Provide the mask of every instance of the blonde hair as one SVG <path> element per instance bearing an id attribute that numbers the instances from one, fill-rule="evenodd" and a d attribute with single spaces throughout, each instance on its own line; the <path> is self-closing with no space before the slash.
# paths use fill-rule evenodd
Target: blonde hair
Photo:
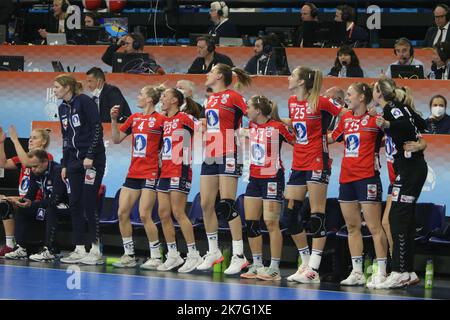
<path id="1" fill-rule="evenodd" d="M 76 80 L 75 77 L 69 74 L 63 74 L 56 77 L 55 80 L 57 82 L 62 86 L 65 87 L 69 86 L 70 90 L 74 96 L 76 96 L 80 94 L 82 90 L 82 83 Z"/>
<path id="2" fill-rule="evenodd" d="M 380 91 L 383 97 L 387 101 L 396 102 L 401 104 L 406 105 L 410 108 L 415 112 L 418 113 L 415 107 L 413 98 L 412 93 L 409 87 L 397 87 L 397 86 L 394 80 L 388 78 L 386 79 L 382 79 L 378 80 L 375 86 L 377 87 L 378 91 Z"/>
<path id="3" fill-rule="evenodd" d="M 152 99 L 154 105 L 156 105 L 159 101 L 162 94 L 166 89 L 166 88 L 163 83 L 159 85 L 148 85 L 143 87 L 144 92 L 146 96 Z"/>
<path id="4" fill-rule="evenodd" d="M 267 97 L 259 95 L 253 95 L 249 100 L 249 102 L 251 102 L 255 109 L 260 110 L 264 116 L 274 120 L 277 121 L 281 121 L 281 118 L 279 117 L 278 110 L 278 105 L 273 101 L 268 99 Z"/>
<path id="5" fill-rule="evenodd" d="M 47 128 L 43 129 L 41 128 L 36 129 L 32 130 L 36 132 L 41 136 L 42 141 L 43 139 L 44 141 L 43 149 L 47 149 L 50 143 L 50 137 L 51 129 Z"/>
<path id="6" fill-rule="evenodd" d="M 314 113 L 316 112 L 323 80 L 323 76 L 321 70 L 314 70 L 310 68 L 302 66 L 299 66 L 294 69 L 293 73 L 298 75 L 298 80 L 304 80 L 304 86 L 307 93 L 307 97 L 308 105 Z"/>

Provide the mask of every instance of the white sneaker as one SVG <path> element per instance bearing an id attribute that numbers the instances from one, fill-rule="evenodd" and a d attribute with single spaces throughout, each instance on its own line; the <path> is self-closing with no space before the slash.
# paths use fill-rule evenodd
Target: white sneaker
<path id="1" fill-rule="evenodd" d="M 184 260 L 181 257 L 179 251 L 174 251 L 176 252 L 169 252 L 166 257 L 167 259 L 164 263 L 158 266 L 157 269 L 159 271 L 168 271 L 173 269 L 183 264 Z"/>
<path id="2" fill-rule="evenodd" d="M 269 268 L 262 268 L 258 269 L 256 278 L 261 280 L 270 281 L 277 281 L 281 280 L 281 274 L 279 268 L 276 269 L 268 267 Z"/>
<path id="3" fill-rule="evenodd" d="M 85 251 L 77 251 L 77 249 L 74 250 L 74 251 L 70 253 L 67 257 L 61 258 L 60 261 L 62 263 L 72 264 L 76 264 L 78 263 L 84 258 L 88 255 Z"/>
<path id="4" fill-rule="evenodd" d="M 340 282 L 341 285 L 348 286 L 356 286 L 365 285 L 366 280 L 363 273 L 352 271 L 348 277 L 344 280 Z"/>
<path id="5" fill-rule="evenodd" d="M 390 289 L 401 288 L 405 287 L 408 283 L 410 279 L 409 273 L 407 272 L 399 273 L 401 272 L 391 272 L 391 273 L 383 283 L 376 287 L 376 289 Z"/>
<path id="6" fill-rule="evenodd" d="M 293 276 L 293 280 L 300 283 L 307 284 L 319 284 L 320 280 L 319 273 L 308 266 L 305 270 L 305 271 L 300 274 L 296 274 Z"/>
<path id="7" fill-rule="evenodd" d="M 224 274 L 229 275 L 237 274 L 241 272 L 242 269 L 246 268 L 249 264 L 249 263 L 244 255 L 241 256 L 241 257 L 237 255 L 233 255 L 229 266 L 224 272 Z"/>
<path id="8" fill-rule="evenodd" d="M 102 254 L 99 252 L 95 252 L 91 250 L 84 258 L 79 261 L 81 264 L 90 265 L 100 265 L 105 263 L 104 259 L 102 258 Z"/>
<path id="9" fill-rule="evenodd" d="M 407 285 L 409 286 L 416 285 L 420 283 L 420 279 L 415 272 L 411 272 L 409 273 L 410 279 L 411 280 L 409 280 Z"/>
<path id="10" fill-rule="evenodd" d="M 113 267 L 122 268 L 131 268 L 136 266 L 137 265 L 137 261 L 135 257 L 125 254 L 123 255 L 122 255 L 119 261 L 112 263 Z"/>
<path id="11" fill-rule="evenodd" d="M 28 257 L 26 249 L 18 245 L 16 249 L 13 251 L 6 254 L 5 253 L 5 258 L 10 259 L 16 260 L 21 259 L 25 259 Z"/>
<path id="12" fill-rule="evenodd" d="M 49 251 L 47 247 L 44 247 L 40 252 L 36 254 L 30 255 L 29 259 L 33 261 L 42 262 L 49 262 L 53 261 L 58 257 Z"/>
<path id="13" fill-rule="evenodd" d="M 203 261 L 197 268 L 197 270 L 201 270 L 202 271 L 207 270 L 214 266 L 216 264 L 221 262 L 225 259 L 224 258 L 220 250 L 218 248 L 216 251 L 212 252 L 207 252 L 207 254 L 202 257 Z"/>
<path id="14" fill-rule="evenodd" d="M 256 279 L 258 272 L 259 268 L 260 269 L 265 267 L 261 264 L 252 264 L 246 273 L 241 274 L 240 276 L 241 278 L 250 279 Z"/>
<path id="15" fill-rule="evenodd" d="M 191 253 L 188 253 L 185 262 L 182 267 L 179 268 L 178 272 L 181 273 L 188 273 L 196 269 L 199 265 L 203 263 L 203 260 L 198 251 L 195 251 Z"/>
<path id="16" fill-rule="evenodd" d="M 307 265 L 302 264 L 298 269 L 296 273 L 293 274 L 288 277 L 287 276 L 287 281 L 289 281 L 294 282 L 295 280 L 293 279 L 297 277 L 301 274 L 307 269 Z"/>
<path id="17" fill-rule="evenodd" d="M 366 284 L 366 287 L 370 289 L 375 289 L 381 285 L 387 279 L 386 275 L 380 274 L 381 273 L 376 273 L 376 274 L 371 276 L 369 280 Z"/>
<path id="18" fill-rule="evenodd" d="M 158 258 L 149 258 L 145 263 L 140 266 L 140 269 L 149 270 L 157 270 L 157 269 L 161 264 L 162 266 L 162 259 Z"/>

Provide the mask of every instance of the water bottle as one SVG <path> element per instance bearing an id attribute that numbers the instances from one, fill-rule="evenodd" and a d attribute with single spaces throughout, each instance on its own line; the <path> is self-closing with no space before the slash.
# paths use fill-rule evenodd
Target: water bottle
<path id="1" fill-rule="evenodd" d="M 339 76 L 340 78 L 347 77 L 347 69 L 346 65 L 342 65 L 342 67 L 339 73 Z"/>
<path id="2" fill-rule="evenodd" d="M 377 259 L 373 259 L 372 268 L 372 275 L 374 275 L 378 273 L 378 264 Z"/>
<path id="3" fill-rule="evenodd" d="M 302 259 L 300 254 L 298 257 L 298 268 L 300 268 L 302 264 Z"/>
<path id="4" fill-rule="evenodd" d="M 426 264 L 425 277 L 425 289 L 432 289 L 433 287 L 433 282 L 434 270 L 433 261 L 430 259 L 429 259 Z"/>
<path id="5" fill-rule="evenodd" d="M 432 80 L 436 79 L 436 76 L 434 71 L 431 71 L 429 75 L 429 79 L 433 79 Z"/>
<path id="6" fill-rule="evenodd" d="M 364 262 L 364 274 L 367 281 L 372 274 L 372 261 L 370 257 L 366 256 Z"/>
<path id="7" fill-rule="evenodd" d="M 226 247 L 225 249 L 224 247 L 223 253 L 224 259 L 222 263 L 222 272 L 223 272 L 229 267 L 231 260 L 231 252 L 230 248 Z"/>

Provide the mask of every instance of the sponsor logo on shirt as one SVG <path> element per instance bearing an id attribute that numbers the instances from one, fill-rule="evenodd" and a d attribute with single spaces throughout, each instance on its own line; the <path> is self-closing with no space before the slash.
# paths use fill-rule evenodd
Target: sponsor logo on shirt
<path id="1" fill-rule="evenodd" d="M 296 139 L 298 144 L 308 144 L 307 130 L 306 123 L 304 122 L 296 122 L 293 124 L 296 134 Z"/>
<path id="2" fill-rule="evenodd" d="M 208 131 L 212 132 L 216 132 L 220 130 L 219 115 L 218 109 L 211 109 L 206 112 L 207 125 Z"/>
<path id="3" fill-rule="evenodd" d="M 73 114 L 72 117 L 72 122 L 74 127 L 77 127 L 81 125 L 80 119 L 78 114 Z"/>
<path id="4" fill-rule="evenodd" d="M 403 116 L 403 115 L 402 111 L 398 108 L 393 108 L 391 111 L 391 113 L 395 119 L 397 119 Z"/>
<path id="5" fill-rule="evenodd" d="M 260 166 L 263 166 L 265 161 L 265 148 L 263 144 L 255 143 L 253 144 L 252 145 L 251 150 L 252 164 Z"/>
<path id="6" fill-rule="evenodd" d="M 358 157 L 359 153 L 360 141 L 360 135 L 359 133 L 356 133 L 352 134 L 346 135 L 345 142 L 345 157 Z"/>
<path id="7" fill-rule="evenodd" d="M 399 194 L 400 192 L 400 188 L 398 187 L 393 187 L 391 197 L 392 197 L 392 201 L 398 201 Z"/>
<path id="8" fill-rule="evenodd" d="M 146 155 L 147 139 L 147 135 L 145 134 L 135 134 L 134 137 L 133 153 L 133 157 L 145 157 Z"/>
<path id="9" fill-rule="evenodd" d="M 172 158 L 172 138 L 170 137 L 165 137 L 164 140 L 162 150 L 162 160 L 171 160 Z"/>

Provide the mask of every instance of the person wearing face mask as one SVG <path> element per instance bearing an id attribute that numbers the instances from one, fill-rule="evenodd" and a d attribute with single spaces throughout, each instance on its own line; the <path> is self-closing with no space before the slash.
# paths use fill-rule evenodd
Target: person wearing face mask
<path id="1" fill-rule="evenodd" d="M 439 94 L 432 97 L 429 104 L 431 113 L 430 117 L 426 120 L 426 124 L 428 133 L 435 134 L 450 134 L 450 116 L 446 113 L 447 101 L 445 97 Z"/>
<path id="2" fill-rule="evenodd" d="M 109 84 L 105 82 L 105 76 L 103 70 L 97 67 L 93 67 L 86 72 L 87 78 L 86 82 L 87 88 L 91 91 L 93 100 L 96 102 L 100 117 L 102 123 L 111 123 L 110 111 L 113 106 L 120 105 L 119 113 L 117 121 L 119 123 L 123 123 L 131 114 L 130 108 L 126 100 L 118 87 Z"/>
<path id="3" fill-rule="evenodd" d="M 351 47 L 347 46 L 343 46 L 338 50 L 334 65 L 328 74 L 328 76 L 341 77 L 364 77 L 364 73 L 360 66 L 359 60 L 355 52 Z"/>
<path id="4" fill-rule="evenodd" d="M 450 42 L 440 42 L 433 46 L 433 50 L 431 70 L 427 77 L 429 79 L 450 79 Z"/>

